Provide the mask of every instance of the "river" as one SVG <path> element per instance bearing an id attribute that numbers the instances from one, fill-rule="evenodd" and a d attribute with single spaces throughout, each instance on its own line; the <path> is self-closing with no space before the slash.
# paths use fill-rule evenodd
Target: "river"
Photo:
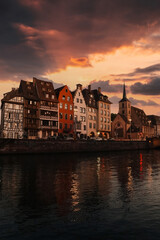
<path id="1" fill-rule="evenodd" d="M 149 151 L 128 151 L 112 153 L 63 154 L 33 155 L 8 155 L 0 156 L 0 239 L 4 240 L 8 239 L 17 240 L 31 240 L 52 239 L 56 240 L 69 239 L 105 239 L 109 240 L 114 239 L 145 239 L 160 239 L 160 150 L 151 150 Z"/>

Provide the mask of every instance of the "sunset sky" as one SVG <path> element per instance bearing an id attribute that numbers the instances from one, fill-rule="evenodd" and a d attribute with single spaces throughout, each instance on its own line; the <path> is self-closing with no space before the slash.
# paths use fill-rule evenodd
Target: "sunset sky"
<path id="1" fill-rule="evenodd" d="M 0 38 L 0 98 L 2 98 L 4 92 L 10 91 L 12 87 L 18 87 L 21 79 L 31 81 L 35 77 L 46 80 L 52 80 L 55 88 L 63 84 L 68 85 L 72 91 L 75 89 L 77 83 L 81 83 L 86 88 L 90 83 L 93 89 L 100 86 L 104 94 L 106 94 L 113 103 L 112 108 L 112 112 L 118 112 L 117 103 L 122 97 L 122 86 L 125 81 L 127 92 L 127 96 L 133 105 L 142 109 L 148 114 L 153 114 L 160 115 L 160 0 L 44 0 L 0 0 L 0 27 L 1 31 Z"/>

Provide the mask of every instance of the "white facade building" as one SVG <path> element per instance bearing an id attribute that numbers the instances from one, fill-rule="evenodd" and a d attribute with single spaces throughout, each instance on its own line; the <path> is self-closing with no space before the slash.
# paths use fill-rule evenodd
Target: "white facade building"
<path id="1" fill-rule="evenodd" d="M 86 105 L 82 92 L 82 86 L 81 84 L 77 84 L 77 88 L 73 93 L 72 91 L 74 102 L 74 113 L 75 129 L 76 135 L 84 134 L 82 135 L 86 136 L 87 132 L 86 131 Z"/>
<path id="2" fill-rule="evenodd" d="M 1 134 L 3 138 L 12 138 L 19 139 L 23 138 L 24 131 L 23 130 L 23 108 L 24 110 L 23 103 L 23 97 L 20 96 L 17 89 L 12 89 L 12 91 L 8 93 L 4 94 L 4 98 L 2 99 L 1 114 Z"/>

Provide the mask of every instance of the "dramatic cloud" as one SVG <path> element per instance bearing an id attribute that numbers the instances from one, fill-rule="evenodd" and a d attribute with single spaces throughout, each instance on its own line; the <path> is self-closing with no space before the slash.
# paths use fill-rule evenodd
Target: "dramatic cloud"
<path id="1" fill-rule="evenodd" d="M 131 101 L 132 105 L 148 106 L 158 106 L 160 105 L 155 102 L 151 100 L 146 101 L 142 100 L 140 100 L 130 97 L 129 100 Z"/>
<path id="2" fill-rule="evenodd" d="M 156 78 L 147 83 L 143 83 L 145 84 L 138 82 L 136 83 L 130 87 L 132 93 L 135 94 L 151 95 L 160 95 L 160 78 Z"/>
<path id="3" fill-rule="evenodd" d="M 8 70 L 5 77 L 13 75 L 25 77 L 29 77 L 35 75 L 43 75 L 47 72 L 54 72 L 63 69 L 72 64 L 72 66 L 90 67 L 90 63 L 87 59 L 89 54 L 110 52 L 122 46 L 132 45 L 134 41 L 138 41 L 141 37 L 145 37 L 150 34 L 156 31 L 160 23 L 160 16 L 159 12 L 160 4 L 159 0 L 146 1 L 130 0 L 100 0 L 47 0 L 17 0 L 11 1 L 1 0 L 0 7 L 0 27 L 1 31 L 0 46 L 0 60 L 3 61 Z M 140 72 L 140 69 L 135 70 Z"/>
<path id="4" fill-rule="evenodd" d="M 104 80 L 94 81 L 96 80 L 90 82 L 92 89 L 98 89 L 98 87 L 101 87 L 102 92 L 103 92 L 113 93 L 122 92 L 123 86 L 124 85 L 118 84 L 110 84 L 110 81 L 109 80 L 103 81 Z"/>

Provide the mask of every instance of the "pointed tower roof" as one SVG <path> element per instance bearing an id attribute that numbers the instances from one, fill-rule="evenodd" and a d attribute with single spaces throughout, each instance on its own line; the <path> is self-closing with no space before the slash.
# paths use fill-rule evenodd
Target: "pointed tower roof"
<path id="1" fill-rule="evenodd" d="M 125 83 L 124 82 L 123 89 L 123 97 L 119 102 L 129 101 L 130 102 L 127 98 L 126 95 Z"/>

